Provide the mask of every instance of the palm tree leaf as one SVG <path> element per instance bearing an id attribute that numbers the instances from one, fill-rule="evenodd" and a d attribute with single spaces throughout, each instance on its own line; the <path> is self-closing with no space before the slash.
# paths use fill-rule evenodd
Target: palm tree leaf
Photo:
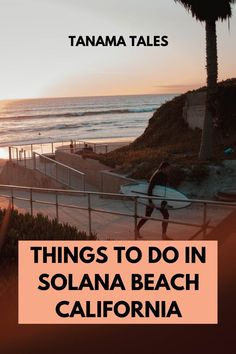
<path id="1" fill-rule="evenodd" d="M 231 17 L 232 15 L 232 10 L 231 6 L 236 2 L 236 0 L 219 0 L 212 2 L 212 0 L 174 0 L 174 1 L 179 3 L 185 7 L 187 11 L 191 13 L 193 17 L 202 22 L 211 20 L 209 21 L 225 20 Z"/>

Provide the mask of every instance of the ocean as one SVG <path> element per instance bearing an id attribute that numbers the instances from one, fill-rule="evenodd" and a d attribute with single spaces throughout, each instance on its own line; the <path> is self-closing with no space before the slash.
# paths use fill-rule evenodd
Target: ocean
<path id="1" fill-rule="evenodd" d="M 104 139 L 135 138 L 142 134 L 146 127 L 153 113 L 160 105 L 176 96 L 174 95 L 137 95 L 133 96 L 117 96 L 95 97 L 61 98 L 51 98 L 5 101 L 0 101 L 0 145 L 2 146 L 49 142 L 54 141 L 69 141 L 70 139 L 83 140 Z"/>

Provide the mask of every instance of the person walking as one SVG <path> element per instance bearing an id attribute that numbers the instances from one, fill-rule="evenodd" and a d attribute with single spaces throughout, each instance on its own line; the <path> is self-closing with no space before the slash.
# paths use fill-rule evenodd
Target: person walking
<path id="1" fill-rule="evenodd" d="M 148 189 L 147 193 L 150 197 L 152 195 L 154 187 L 157 185 L 161 185 L 166 187 L 168 181 L 168 177 L 167 173 L 170 166 L 168 162 L 164 161 L 162 161 L 157 170 L 154 172 L 149 181 Z M 154 203 L 153 205 L 152 199 L 148 199 L 148 204 L 146 207 L 145 214 L 145 218 L 142 218 L 139 222 L 137 226 L 136 235 L 138 238 L 142 238 L 139 231 L 148 220 L 146 217 L 151 217 L 152 214 L 155 208 Z M 161 207 L 159 210 L 163 216 L 164 219 L 169 219 L 169 214 L 167 208 L 167 202 L 162 200 Z M 169 222 L 163 221 L 162 226 L 162 234 L 163 238 L 166 238 L 166 234 L 168 223 Z"/>
<path id="2" fill-rule="evenodd" d="M 71 140 L 70 143 L 70 152 L 73 153 L 74 153 L 74 147 L 73 140 Z"/>

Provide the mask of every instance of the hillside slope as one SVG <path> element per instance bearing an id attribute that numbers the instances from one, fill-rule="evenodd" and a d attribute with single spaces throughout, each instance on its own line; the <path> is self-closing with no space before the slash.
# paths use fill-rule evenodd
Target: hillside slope
<path id="1" fill-rule="evenodd" d="M 183 166 L 181 167 L 203 164 L 198 158 L 198 153 L 200 145 L 201 133 L 201 129 L 191 129 L 185 121 L 183 117 L 183 110 L 188 92 L 187 92 L 162 105 L 158 108 L 149 121 L 148 125 L 143 134 L 139 137 L 131 144 L 111 152 L 105 155 L 100 155 L 90 154 L 90 157 L 98 159 L 102 162 L 132 177 L 137 178 L 148 178 L 161 160 L 166 159 L 174 165 Z M 217 137 L 214 150 L 214 161 L 219 162 L 225 159 L 236 159 L 236 77 L 219 83 L 218 88 L 218 107 L 219 127 L 217 131 Z M 223 150 L 227 147 L 233 148 L 234 153 L 230 155 L 225 155 Z M 204 87 L 190 92 L 201 92 L 207 88 Z"/>

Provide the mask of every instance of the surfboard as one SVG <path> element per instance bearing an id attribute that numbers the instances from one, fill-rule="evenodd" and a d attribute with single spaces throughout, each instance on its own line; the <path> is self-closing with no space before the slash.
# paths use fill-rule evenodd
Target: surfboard
<path id="1" fill-rule="evenodd" d="M 154 187 L 152 197 L 157 197 L 162 199 L 152 199 L 152 202 L 156 208 L 160 208 L 162 201 L 166 199 L 175 199 L 178 201 L 172 200 L 168 201 L 168 209 L 178 209 L 188 207 L 191 203 L 189 199 L 182 193 L 174 189 L 167 187 L 158 185 Z M 122 194 L 129 196 L 138 196 L 138 202 L 147 205 L 149 204 L 149 199 L 141 198 L 143 196 L 148 196 L 147 192 L 149 183 L 145 182 L 141 182 L 139 183 L 129 183 L 121 186 L 120 190 Z"/>

